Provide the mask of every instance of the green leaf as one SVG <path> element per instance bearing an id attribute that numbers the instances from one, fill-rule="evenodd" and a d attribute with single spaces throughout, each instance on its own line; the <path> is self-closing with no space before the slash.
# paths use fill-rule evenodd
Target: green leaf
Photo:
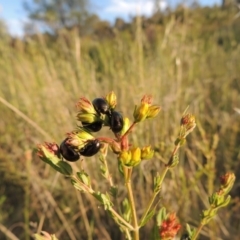
<path id="1" fill-rule="evenodd" d="M 166 216 L 166 210 L 163 206 L 159 211 L 156 218 L 157 222 L 157 226 L 160 226 L 164 218 L 165 220 Z"/>
<path id="2" fill-rule="evenodd" d="M 68 163 L 64 161 L 59 161 L 61 162 L 58 162 L 57 166 L 59 166 L 59 168 L 60 168 L 62 172 L 65 172 L 63 174 L 67 175 L 71 175 L 72 173 L 72 168 Z"/>
<path id="3" fill-rule="evenodd" d="M 48 150 L 44 148 L 42 148 L 43 153 L 44 151 L 44 156 L 46 157 L 41 158 L 44 162 L 48 164 L 57 171 L 61 173 L 62 174 L 67 175 L 71 175 L 72 173 L 72 169 L 70 165 L 66 162 L 63 161 L 55 155 L 51 154 L 50 154 Z"/>
<path id="4" fill-rule="evenodd" d="M 77 172 L 77 175 L 80 181 L 89 187 L 91 187 L 91 181 L 89 175 L 83 171 L 79 172 Z"/>
<path id="5" fill-rule="evenodd" d="M 153 210 L 149 211 L 147 215 L 140 224 L 141 227 L 145 225 L 155 214 L 155 209 L 151 209 Z"/>
<path id="6" fill-rule="evenodd" d="M 113 204 L 110 200 L 110 198 L 108 194 L 104 194 L 100 192 L 95 192 L 91 194 L 100 202 L 104 205 L 104 209 L 107 210 L 111 207 L 113 206 Z"/>
<path id="7" fill-rule="evenodd" d="M 115 198 L 117 197 L 118 191 L 118 187 L 116 186 L 111 186 L 110 190 L 109 191 L 110 195 Z"/>
<path id="8" fill-rule="evenodd" d="M 125 198 L 122 203 L 123 209 L 123 217 L 126 221 L 130 222 L 132 214 L 131 213 L 131 209 L 129 201 L 127 198 Z"/>
<path id="9" fill-rule="evenodd" d="M 84 187 L 80 185 L 76 180 L 72 179 L 71 178 L 71 182 L 74 187 L 78 190 L 81 191 L 85 192 L 87 191 L 83 188 Z"/>
<path id="10" fill-rule="evenodd" d="M 160 185 L 161 180 L 161 176 L 157 175 L 159 176 L 154 177 L 154 192 L 157 193 L 161 190 L 161 183 Z"/>

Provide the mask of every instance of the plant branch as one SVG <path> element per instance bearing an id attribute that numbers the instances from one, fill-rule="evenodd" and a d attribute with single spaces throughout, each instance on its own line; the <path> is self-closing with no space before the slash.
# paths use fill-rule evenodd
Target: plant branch
<path id="1" fill-rule="evenodd" d="M 129 201 L 131 209 L 133 221 L 134 233 L 134 240 L 139 240 L 139 229 L 137 217 L 135 204 L 133 194 L 131 183 L 132 168 L 129 168 L 124 166 L 123 169 L 124 170 L 125 182 L 128 194 Z"/>
<path id="2" fill-rule="evenodd" d="M 125 138 L 123 137 L 126 137 L 132 130 L 136 124 L 136 122 L 133 122 L 132 124 L 121 138 L 121 140 Z"/>
<path id="3" fill-rule="evenodd" d="M 193 236 L 192 236 L 191 240 L 196 240 L 204 225 L 200 223 L 200 224 L 197 229 Z"/>

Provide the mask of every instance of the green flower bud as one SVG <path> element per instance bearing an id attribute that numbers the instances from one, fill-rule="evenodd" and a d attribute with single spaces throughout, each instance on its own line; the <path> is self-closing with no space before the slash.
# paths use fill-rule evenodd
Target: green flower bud
<path id="1" fill-rule="evenodd" d="M 88 124 L 96 122 L 99 122 L 100 120 L 99 116 L 97 114 L 93 113 L 87 113 L 79 112 L 77 115 L 77 120 L 83 122 L 84 124 Z"/>

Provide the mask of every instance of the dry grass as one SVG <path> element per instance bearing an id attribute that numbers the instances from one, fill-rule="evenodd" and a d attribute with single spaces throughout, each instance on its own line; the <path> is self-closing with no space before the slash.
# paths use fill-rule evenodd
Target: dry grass
<path id="1" fill-rule="evenodd" d="M 202 32 L 205 28 L 197 21 L 199 16 L 188 15 L 183 23 L 173 17 L 166 20 L 164 26 L 150 26 L 145 32 L 137 25 L 132 34 L 125 32 L 116 32 L 116 38 L 98 41 L 88 38 L 80 39 L 74 30 L 66 35 L 62 34 L 53 42 L 49 42 L 40 35 L 34 40 L 29 39 L 26 43 L 16 41 L 14 47 L 5 42 L 0 42 L 0 109 L 1 113 L 0 128 L 0 239 L 16 239 L 10 234 L 14 234 L 20 239 L 30 239 L 31 234 L 42 229 L 57 235 L 61 239 L 121 239 L 120 233 L 104 211 L 91 197 L 79 194 L 64 177 L 57 174 L 46 166 L 32 153 L 32 149 L 39 143 L 53 140 L 59 143 L 64 138 L 64 134 L 74 129 L 76 125 L 74 104 L 81 95 L 93 99 L 114 90 L 118 97 L 118 109 L 126 116 L 132 117 L 134 106 L 141 98 L 143 94 L 152 94 L 156 103 L 162 105 L 162 111 L 157 119 L 141 124 L 132 135 L 132 142 L 141 146 L 151 143 L 157 150 L 155 160 L 143 163 L 135 172 L 133 180 L 136 184 L 134 189 L 140 215 L 142 206 L 147 203 L 151 188 L 153 171 L 161 171 L 162 161 L 168 159 L 177 133 L 181 115 L 187 106 L 197 119 L 198 129 L 188 138 L 187 145 L 181 150 L 179 167 L 168 175 L 161 193 L 161 206 L 165 206 L 170 211 L 176 211 L 182 223 L 188 222 L 197 227 L 200 213 L 207 203 L 207 196 L 217 189 L 219 176 L 226 171 L 233 171 L 239 177 L 239 169 L 240 116 L 232 108 L 240 106 L 240 46 L 233 36 L 231 25 L 215 27 L 213 32 Z M 239 181 L 237 178 L 231 205 L 219 213 L 218 217 L 205 228 L 200 239 L 238 239 L 239 231 Z M 97 156 L 85 160 L 81 166 L 92 176 L 94 188 L 105 190 L 109 187 L 99 174 Z M 115 184 L 121 180 L 117 167 L 116 159 L 110 154 L 109 163 Z M 222 36 L 231 40 L 231 44 L 226 46 L 218 44 L 218 38 Z M 125 190 L 120 188 L 118 202 L 115 207 L 120 208 L 120 203 L 124 198 Z M 142 229 L 143 240 L 149 235 L 152 225 Z M 74 167 L 79 168 L 81 163 L 77 163 Z M 154 40 L 149 39 L 153 34 Z"/>

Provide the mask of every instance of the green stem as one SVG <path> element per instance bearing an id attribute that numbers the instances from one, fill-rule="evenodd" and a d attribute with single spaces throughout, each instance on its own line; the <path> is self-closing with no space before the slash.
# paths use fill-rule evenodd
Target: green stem
<path id="1" fill-rule="evenodd" d="M 110 206 L 109 210 L 117 219 L 127 227 L 128 227 L 129 230 L 134 231 L 134 227 L 130 224 L 123 218 L 111 207 Z"/>
<path id="2" fill-rule="evenodd" d="M 139 229 L 137 217 L 135 204 L 133 194 L 131 183 L 132 168 L 128 168 L 124 166 L 124 170 L 125 182 L 128 194 L 129 201 L 131 209 L 133 221 L 134 233 L 134 240 L 139 240 Z"/>
<path id="3" fill-rule="evenodd" d="M 134 231 L 134 227 L 130 224 L 122 217 L 111 207 L 110 206 L 108 210 L 121 222 L 127 227 L 131 230 Z M 71 178 L 78 182 L 80 185 L 84 187 L 85 191 L 93 196 L 96 192 L 90 187 L 85 184 L 79 180 L 76 176 L 72 175 Z"/>
<path id="4" fill-rule="evenodd" d="M 162 174 L 161 175 L 159 183 L 161 189 L 161 186 L 166 175 L 169 169 L 169 168 L 170 167 L 166 166 Z"/>
<path id="5" fill-rule="evenodd" d="M 154 193 L 148 204 L 148 205 L 140 221 L 140 227 L 141 225 L 144 221 L 150 210 L 157 195 L 158 195 L 159 191 L 158 192 L 154 192 Z M 160 186 L 159 189 L 161 189 L 161 186 L 166 175 L 169 169 L 168 165 L 166 165 L 164 171 L 163 169 L 163 173 L 162 173 L 160 178 L 159 185 Z M 175 155 L 178 150 L 180 146 L 181 145 L 176 145 L 174 149 L 171 155 L 171 156 Z"/>
<path id="6" fill-rule="evenodd" d="M 196 240 L 198 236 L 204 225 L 202 224 L 200 224 L 195 233 L 192 237 L 191 240 Z"/>
<path id="7" fill-rule="evenodd" d="M 155 199 L 158 194 L 158 192 L 155 192 L 150 200 L 144 213 L 140 221 L 140 224 L 138 225 L 142 226 L 142 222 L 143 223 L 151 208 Z"/>

